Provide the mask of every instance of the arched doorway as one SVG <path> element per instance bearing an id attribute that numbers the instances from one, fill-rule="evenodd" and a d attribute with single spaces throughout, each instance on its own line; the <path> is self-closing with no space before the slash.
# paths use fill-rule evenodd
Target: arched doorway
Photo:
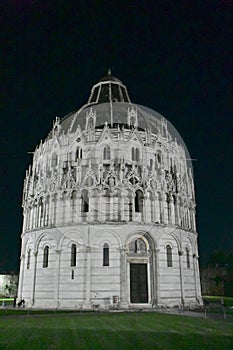
<path id="1" fill-rule="evenodd" d="M 151 299 L 151 273 L 152 269 L 151 258 L 151 253 L 149 247 L 148 241 L 146 240 L 145 236 L 141 235 L 142 236 L 138 236 L 131 239 L 128 245 L 128 252 L 127 256 L 128 271 L 129 303 L 132 304 L 149 304 Z"/>

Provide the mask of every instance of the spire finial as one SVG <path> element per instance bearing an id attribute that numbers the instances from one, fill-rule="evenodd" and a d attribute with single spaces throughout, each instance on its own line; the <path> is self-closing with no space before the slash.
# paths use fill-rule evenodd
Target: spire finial
<path id="1" fill-rule="evenodd" d="M 108 75 L 111 75 L 111 69 L 109 67 L 108 71 Z"/>

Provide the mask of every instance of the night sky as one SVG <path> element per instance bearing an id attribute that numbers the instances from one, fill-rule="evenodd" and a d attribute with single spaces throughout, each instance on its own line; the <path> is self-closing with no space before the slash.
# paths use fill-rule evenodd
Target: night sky
<path id="1" fill-rule="evenodd" d="M 8 0 L 1 1 L 0 8 L 1 29 L 0 34 L 1 83 L 0 88 L 1 103 L 0 116 L 0 151 L 1 158 L 0 207 L 1 211 L 0 234 L 0 272 L 19 271 L 20 238 L 22 222 L 21 198 L 25 173 L 32 159 L 31 153 L 40 141 L 46 137 L 56 116 L 62 117 L 86 103 L 92 86 L 111 68 L 113 74 L 123 81 L 127 87 L 132 102 L 144 105 L 161 113 L 176 127 L 186 144 L 193 161 L 196 189 L 198 231 L 200 260 L 203 265 L 212 251 L 222 249 L 229 253 L 233 249 L 232 210 L 232 126 L 233 128 L 231 91 L 232 75 L 232 23 L 233 3 L 229 0 L 216 1 L 212 0 L 198 1 L 92 1 Z"/>

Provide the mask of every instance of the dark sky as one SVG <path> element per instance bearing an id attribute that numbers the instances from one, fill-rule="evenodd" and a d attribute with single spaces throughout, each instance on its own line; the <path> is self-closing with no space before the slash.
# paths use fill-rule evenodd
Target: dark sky
<path id="1" fill-rule="evenodd" d="M 231 97 L 232 67 L 232 23 L 233 4 L 231 0 L 179 1 L 71 1 L 8 0 L 0 2 L 0 18 L 1 22 L 0 39 L 1 78 L 0 93 L 1 98 L 0 121 L 1 128 L 0 141 L 1 162 L 0 203 L 1 214 L 0 229 L 0 260 L 5 261 L 0 268 L 0 272 L 19 269 L 19 251 L 22 220 L 21 199 L 22 189 L 25 172 L 31 161 L 31 156 L 28 152 L 33 151 L 40 140 L 46 137 L 56 116 L 62 116 L 82 106 L 87 100 L 91 88 L 111 67 L 112 73 L 126 84 L 132 101 L 149 107 L 165 116 L 178 130 L 186 143 L 192 158 L 198 159 L 193 164 L 195 175 L 200 258 L 203 264 L 211 252 L 217 249 L 233 251 L 232 207 L 232 125 L 232 101 Z"/>

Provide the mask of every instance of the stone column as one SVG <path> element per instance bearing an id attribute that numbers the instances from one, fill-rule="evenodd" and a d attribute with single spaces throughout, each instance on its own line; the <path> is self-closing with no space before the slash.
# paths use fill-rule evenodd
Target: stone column
<path id="1" fill-rule="evenodd" d="M 175 225 L 176 222 L 175 217 L 175 206 L 174 199 L 171 195 L 170 203 L 170 207 L 171 221 L 170 219 L 171 224 Z"/>
<path id="2" fill-rule="evenodd" d="M 33 306 L 35 302 L 35 291 L 36 279 L 37 263 L 37 259 L 38 253 L 36 250 L 34 253 L 34 259 L 33 270 L 31 284 L 31 306 Z"/>
<path id="3" fill-rule="evenodd" d="M 195 279 L 196 293 L 196 297 L 197 301 L 201 303 L 202 305 L 201 288 L 200 281 L 199 264 L 199 256 L 197 255 L 195 255 L 194 263 L 195 275 L 196 276 Z"/>
<path id="4" fill-rule="evenodd" d="M 85 294 L 85 298 L 84 307 L 86 308 L 90 308 L 91 306 L 90 294 L 91 282 L 91 247 L 89 246 L 87 246 L 86 251 L 86 283 Z"/>
<path id="5" fill-rule="evenodd" d="M 121 248 L 120 251 L 120 306 L 121 308 L 125 308 L 128 307 L 128 295 L 127 290 L 128 292 L 127 277 L 127 263 L 126 248 Z"/>
<path id="6" fill-rule="evenodd" d="M 150 273 L 151 279 L 150 277 L 151 291 L 151 300 L 148 302 L 153 306 L 155 306 L 157 304 L 156 295 L 156 278 L 157 274 L 156 267 L 156 251 L 155 249 L 151 249 L 151 256 L 149 260 L 150 268 Z"/>
<path id="7" fill-rule="evenodd" d="M 181 298 L 181 302 L 183 306 L 185 302 L 184 288 L 183 279 L 183 273 L 182 258 L 183 252 L 181 251 L 178 252 L 179 256 L 179 262 L 180 278 L 180 282 Z"/>
<path id="8" fill-rule="evenodd" d="M 89 190 L 88 194 L 89 200 L 89 210 L 87 214 L 87 220 L 88 222 L 92 222 L 93 220 L 93 208 L 94 210 L 93 200 L 92 191 Z"/>
<path id="9" fill-rule="evenodd" d="M 49 198 L 49 210 L 48 221 L 48 225 L 52 225 L 53 223 L 53 200 L 52 196 L 54 195 L 50 195 Z"/>
<path id="10" fill-rule="evenodd" d="M 150 204 L 149 193 L 147 192 L 144 197 L 143 200 L 143 207 L 141 215 L 141 222 L 149 222 L 151 221 L 151 217 L 150 215 L 151 211 Z"/>
<path id="11" fill-rule="evenodd" d="M 192 213 L 193 215 L 193 228 L 195 232 L 196 230 L 196 221 L 195 210 L 194 208 Z"/>
<path id="12" fill-rule="evenodd" d="M 164 223 L 167 224 L 168 224 L 168 208 L 167 197 L 165 193 L 163 193 L 162 196 L 162 201 L 161 201 L 163 209 L 163 213 Z"/>
<path id="13" fill-rule="evenodd" d="M 154 252 L 155 256 L 155 269 L 154 271 L 156 284 L 155 288 L 155 299 L 156 300 L 152 301 L 158 305 L 162 304 L 161 303 L 160 290 L 160 272 L 159 259 L 159 255 L 160 249 L 156 249 Z"/>
<path id="14" fill-rule="evenodd" d="M 110 193 L 110 206 L 109 204 L 110 216 L 109 214 L 110 218 L 110 221 L 114 220 L 113 219 L 113 203 L 114 197 L 113 193 Z"/>
<path id="15" fill-rule="evenodd" d="M 195 291 L 195 298 L 198 299 L 197 285 L 197 281 L 196 268 L 196 256 L 197 255 L 193 254 L 193 267 L 194 275 Z"/>
<path id="16" fill-rule="evenodd" d="M 77 211 L 76 209 L 77 222 L 81 222 L 82 221 L 81 212 L 81 199 L 82 201 L 80 193 L 77 193 L 77 206 L 76 204 Z"/>
<path id="17" fill-rule="evenodd" d="M 119 206 L 120 214 L 120 218 L 118 218 L 122 221 L 126 220 L 125 219 L 125 193 L 123 193 L 125 192 L 121 193 L 120 202 L 120 208 Z"/>
<path id="18" fill-rule="evenodd" d="M 55 304 L 57 308 L 60 306 L 59 297 L 60 278 L 60 264 L 61 250 L 56 250 L 57 255 L 56 258 L 56 264 L 55 285 L 54 298 Z"/>
<path id="19" fill-rule="evenodd" d="M 135 193 L 132 193 L 131 197 L 129 197 L 129 222 L 130 221 L 134 222 L 135 220 Z M 130 219 L 131 217 L 132 219 L 131 221 Z M 144 211 L 144 208 L 143 209 Z M 142 216 L 142 213 L 141 214 Z"/>
<path id="20" fill-rule="evenodd" d="M 20 273 L 18 286 L 18 290 L 17 297 L 18 301 L 21 301 L 22 299 L 22 290 L 24 275 L 25 259 L 25 255 L 23 255 L 25 254 L 21 255 L 20 260 Z M 22 246 L 23 248 L 23 243 Z"/>

